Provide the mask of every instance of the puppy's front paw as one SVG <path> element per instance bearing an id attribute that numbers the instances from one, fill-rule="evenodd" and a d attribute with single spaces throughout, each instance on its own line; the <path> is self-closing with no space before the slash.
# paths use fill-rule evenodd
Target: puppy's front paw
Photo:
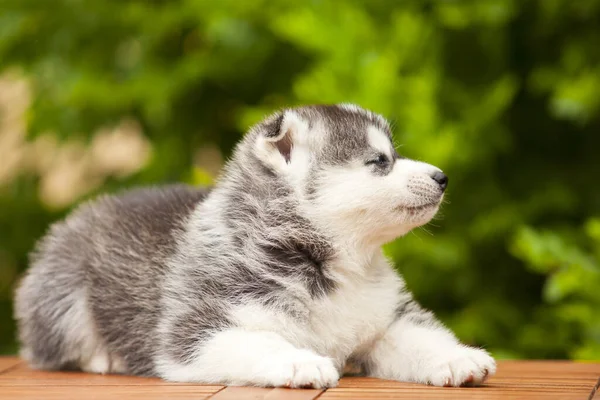
<path id="1" fill-rule="evenodd" d="M 269 382 L 268 386 L 298 388 L 321 388 L 336 387 L 339 379 L 339 374 L 330 358 L 322 357 L 307 351 L 300 351 L 287 354 L 283 354 L 279 357 L 277 362 L 273 364 L 268 377 Z"/>
<path id="2" fill-rule="evenodd" d="M 433 359 L 429 367 L 431 370 L 426 372 L 427 376 L 422 380 L 435 386 L 452 386 L 479 385 L 496 372 L 496 365 L 495 361 L 486 351 L 479 349 L 461 345 Z"/>

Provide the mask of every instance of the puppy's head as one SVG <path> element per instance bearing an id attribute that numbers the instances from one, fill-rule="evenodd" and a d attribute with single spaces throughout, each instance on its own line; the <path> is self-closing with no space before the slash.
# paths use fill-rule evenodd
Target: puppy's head
<path id="1" fill-rule="evenodd" d="M 437 211 L 447 185 L 447 177 L 437 168 L 428 164 L 407 159 L 397 153 L 392 142 L 390 127 L 383 117 L 353 105 L 336 105 L 332 106 L 311 106 L 286 110 L 271 117 L 253 129 L 251 137 L 254 154 L 267 169 L 288 182 L 299 202 L 303 214 L 321 228 L 337 236 L 348 236 L 358 240 L 382 244 L 406 233 L 413 228 L 427 223 Z"/>

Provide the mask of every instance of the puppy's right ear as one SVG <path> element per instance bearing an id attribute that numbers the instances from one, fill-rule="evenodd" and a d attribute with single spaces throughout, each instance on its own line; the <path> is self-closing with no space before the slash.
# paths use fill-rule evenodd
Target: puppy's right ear
<path id="1" fill-rule="evenodd" d="M 306 136 L 308 129 L 308 124 L 303 120 L 299 114 L 292 110 L 286 110 L 270 117 L 264 122 L 257 141 L 257 153 L 260 158 L 274 167 L 279 170 L 284 169 L 295 162 L 296 157 L 306 146 Z"/>

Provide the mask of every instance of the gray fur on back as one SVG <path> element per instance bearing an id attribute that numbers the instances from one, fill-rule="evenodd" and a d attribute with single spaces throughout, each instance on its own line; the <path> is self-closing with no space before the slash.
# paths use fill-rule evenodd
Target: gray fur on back
<path id="1" fill-rule="evenodd" d="M 100 340 L 95 346 L 107 346 L 110 354 L 118 354 L 124 361 L 128 372 L 143 375 L 153 375 L 151 359 L 156 344 L 154 332 L 159 312 L 160 284 L 165 274 L 166 260 L 175 250 L 176 236 L 182 232 L 184 222 L 197 204 L 209 191 L 178 185 L 161 188 L 138 189 L 115 196 L 104 196 L 80 207 L 63 222 L 55 224 L 47 235 L 38 245 L 31 258 L 32 265 L 17 291 L 16 313 L 24 356 L 37 367 L 50 369 L 77 368 L 86 356 L 81 349 L 88 336 L 95 330 Z M 62 323 L 81 304 L 93 317 L 93 326 L 87 326 L 83 315 L 77 314 L 78 321 Z M 88 330 L 81 335 L 71 334 L 64 329 L 77 329 Z"/>

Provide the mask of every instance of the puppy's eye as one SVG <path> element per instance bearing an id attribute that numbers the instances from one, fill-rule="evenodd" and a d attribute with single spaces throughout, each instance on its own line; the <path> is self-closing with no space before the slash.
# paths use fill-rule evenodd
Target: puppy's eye
<path id="1" fill-rule="evenodd" d="M 366 165 L 371 165 L 384 166 L 388 164 L 389 162 L 388 157 L 384 154 L 379 154 L 377 157 L 366 162 Z"/>

